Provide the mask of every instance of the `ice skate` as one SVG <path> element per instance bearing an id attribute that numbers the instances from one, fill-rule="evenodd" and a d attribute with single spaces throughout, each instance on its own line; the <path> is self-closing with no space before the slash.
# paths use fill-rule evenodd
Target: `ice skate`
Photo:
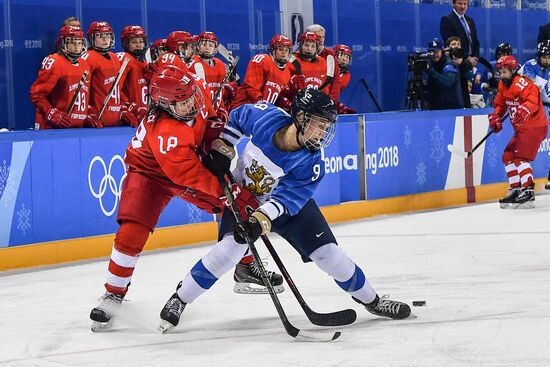
<path id="1" fill-rule="evenodd" d="M 512 204 L 515 199 L 518 195 L 520 193 L 521 189 L 520 187 L 517 187 L 513 188 L 509 188 L 507 194 L 504 198 L 500 199 L 499 200 L 499 204 L 502 209 L 506 209 L 511 204 Z"/>
<path id="2" fill-rule="evenodd" d="M 388 299 L 389 295 L 385 295 L 380 298 L 377 294 L 374 301 L 367 304 L 362 302 L 354 297 L 352 297 L 355 301 L 361 304 L 371 313 L 376 315 L 390 318 L 395 319 L 404 319 L 409 317 L 411 313 L 410 306 L 405 303 L 397 301 L 393 301 Z"/>
<path id="3" fill-rule="evenodd" d="M 161 320 L 158 329 L 160 332 L 165 333 L 169 330 L 178 325 L 180 318 L 181 314 L 185 308 L 186 304 L 181 300 L 176 291 L 166 303 L 160 313 Z"/>
<path id="4" fill-rule="evenodd" d="M 546 189 L 544 190 L 550 191 L 550 181 L 548 182 L 547 182 L 544 188 Z"/>
<path id="5" fill-rule="evenodd" d="M 259 269 L 254 261 L 248 264 L 238 263 L 235 268 L 234 277 L 235 282 L 234 289 L 234 293 L 251 294 L 267 294 L 268 291 L 261 277 Z M 266 270 L 267 275 L 276 293 L 280 293 L 284 291 L 283 280 L 282 276 L 272 271 Z"/>
<path id="6" fill-rule="evenodd" d="M 90 314 L 90 318 L 92 322 L 91 330 L 94 332 L 98 332 L 107 330 L 112 327 L 113 319 L 121 305 L 125 295 L 119 295 L 107 292 L 102 296 L 100 298 L 100 303 L 97 307 L 93 308 Z"/>
<path id="7" fill-rule="evenodd" d="M 514 199 L 512 203 L 516 209 L 530 209 L 535 207 L 535 195 L 533 187 L 527 187 L 521 189 L 519 193 Z"/>

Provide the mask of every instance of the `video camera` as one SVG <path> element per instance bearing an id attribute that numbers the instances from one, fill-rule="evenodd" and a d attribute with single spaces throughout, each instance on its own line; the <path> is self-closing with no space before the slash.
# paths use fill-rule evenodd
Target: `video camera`
<path id="1" fill-rule="evenodd" d="M 427 68 L 427 62 L 431 59 L 434 54 L 434 51 L 429 51 L 425 53 L 417 52 L 413 52 L 409 53 L 407 61 L 408 72 L 414 72 L 415 75 L 419 75 L 423 73 Z"/>
<path id="2" fill-rule="evenodd" d="M 464 51 L 462 48 L 456 47 L 452 47 L 454 48 L 448 48 L 444 49 L 444 53 L 453 59 L 460 58 L 464 58 Z"/>

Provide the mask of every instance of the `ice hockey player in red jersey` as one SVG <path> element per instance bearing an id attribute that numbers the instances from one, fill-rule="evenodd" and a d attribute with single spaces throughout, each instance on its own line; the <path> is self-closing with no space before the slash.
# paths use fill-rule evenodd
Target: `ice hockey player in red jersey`
<path id="1" fill-rule="evenodd" d="M 177 196 L 211 213 L 221 212 L 223 205 L 223 191 L 217 178 L 203 166 L 196 152 L 201 143 L 207 124 L 206 120 L 201 114 L 205 98 L 192 77 L 188 72 L 174 66 L 165 66 L 152 76 L 149 88 L 151 103 L 151 108 L 146 117 L 140 124 L 133 139 L 127 148 L 125 162 L 128 166 L 127 173 L 122 189 L 121 200 L 117 219 L 120 227 L 116 235 L 110 259 L 106 284 L 106 293 L 100 298 L 100 304 L 91 311 L 92 331 L 101 331 L 111 327 L 111 322 L 128 290 L 137 261 L 150 233 L 154 230 L 161 212 L 172 198 Z M 258 205 L 253 195 L 241 187 L 233 185 L 233 195 L 245 214 L 247 206 L 255 209 Z M 279 286 L 282 282 L 282 276 L 275 274 L 280 279 Z"/>
<path id="2" fill-rule="evenodd" d="M 81 57 L 90 67 L 91 80 L 90 93 L 90 107 L 91 115 L 98 117 L 100 122 L 97 127 L 105 127 L 125 125 L 137 126 L 137 119 L 129 109 L 129 104 L 123 104 L 121 92 L 121 88 L 125 81 L 126 73 L 120 79 L 106 105 L 103 114 L 99 116 L 101 110 L 105 100 L 114 83 L 122 64 L 112 51 L 115 43 L 114 33 L 109 23 L 100 21 L 95 21 L 90 24 L 87 32 L 89 48 Z"/>
<path id="3" fill-rule="evenodd" d="M 309 88 L 319 89 L 328 94 L 330 87 L 327 80 L 328 71 L 327 67 L 327 63 L 325 59 L 317 55 L 320 45 L 320 39 L 314 32 L 305 32 L 299 36 L 299 49 L 295 56 L 296 60 L 293 64 L 296 70 L 292 74 L 302 74 L 305 78 L 305 86 Z"/>
<path id="4" fill-rule="evenodd" d="M 82 30 L 78 27 L 66 25 L 61 28 L 56 43 L 57 52 L 44 58 L 37 78 L 30 88 L 30 98 L 36 109 L 36 129 L 67 128 L 88 127 L 94 124 L 93 118 L 88 116 L 88 104 L 89 98 L 90 76 L 88 75 L 79 91 L 78 89 L 79 83 L 85 72 L 90 70 L 86 63 L 79 60 L 80 55 L 84 52 L 86 43 Z M 69 114 L 70 104 L 74 97 L 75 101 L 71 113 Z M 78 90 L 78 95 L 74 95 Z"/>
<path id="5" fill-rule="evenodd" d="M 532 208 L 535 200 L 533 172 L 530 162 L 535 159 L 542 140 L 546 137 L 548 130 L 548 121 L 544 110 L 539 89 L 531 80 L 517 74 L 519 65 L 514 56 L 509 55 L 500 57 L 496 64 L 501 80 L 498 86 L 498 92 L 494 100 L 495 111 L 489 115 L 490 127 L 494 132 L 502 131 L 502 119 L 508 110 L 510 118 L 514 133 L 504 152 L 502 158 L 510 185 L 507 195 L 499 201 L 501 208 L 511 207 Z"/>
<path id="6" fill-rule="evenodd" d="M 126 57 L 130 60 L 126 68 L 126 78 L 122 87 L 123 101 L 129 103 L 128 108 L 136 117 L 139 122 L 147 112 L 148 100 L 148 83 L 144 76 L 144 70 L 148 63 L 144 60 L 147 44 L 147 35 L 141 26 L 135 25 L 129 25 L 123 29 L 120 36 L 122 45 L 125 52 L 120 52 L 116 54 L 121 63 Z"/>
<path id="7" fill-rule="evenodd" d="M 349 84 L 351 76 L 349 69 L 352 61 L 352 52 L 351 48 L 343 44 L 339 44 L 334 47 L 336 58 L 340 72 L 339 77 L 340 93 Z M 356 110 L 345 105 L 340 101 L 338 104 L 338 114 L 353 114 L 357 112 Z"/>
<path id="8" fill-rule="evenodd" d="M 150 48 L 151 62 L 154 63 L 165 53 L 167 52 L 166 43 L 166 39 L 156 39 L 151 45 Z"/>
<path id="9" fill-rule="evenodd" d="M 193 56 L 192 61 L 189 65 L 190 71 L 205 79 L 210 89 L 211 95 L 210 97 L 215 111 L 220 119 L 225 122 L 228 120 L 228 116 L 227 109 L 223 101 L 225 99 L 222 93 L 218 93 L 218 98 L 214 100 L 217 92 L 221 87 L 227 70 L 226 65 L 219 59 L 215 57 L 219 43 L 218 37 L 212 32 L 206 31 L 199 34 L 197 47 L 198 49 L 198 55 Z"/>
<path id="10" fill-rule="evenodd" d="M 292 44 L 290 39 L 286 36 L 278 34 L 271 39 L 268 48 L 269 54 L 259 54 L 254 56 L 248 64 L 243 84 L 238 88 L 236 96 L 231 105 L 232 110 L 243 104 L 248 103 L 255 103 L 261 100 L 275 104 L 281 92 L 287 85 L 291 76 L 291 72 L 288 63 L 291 51 Z"/>
<path id="11" fill-rule="evenodd" d="M 325 90 L 334 101 L 338 101 L 341 89 L 340 82 L 340 72 L 339 67 L 334 50 L 325 46 L 325 28 L 318 24 L 312 24 L 306 28 L 306 32 L 311 32 L 317 35 L 319 39 L 317 54 L 320 57 L 326 60 L 327 64 L 327 82 L 329 86 L 328 90 Z"/>

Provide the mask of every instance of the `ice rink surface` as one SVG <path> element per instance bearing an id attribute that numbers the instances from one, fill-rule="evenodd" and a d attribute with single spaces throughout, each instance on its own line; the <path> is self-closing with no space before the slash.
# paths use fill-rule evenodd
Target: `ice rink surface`
<path id="1" fill-rule="evenodd" d="M 400 301 L 426 300 L 426 307 L 412 307 L 417 318 L 397 321 L 375 317 L 351 300 L 331 279 L 312 264 L 303 264 L 291 247 L 276 236 L 271 237 L 288 270 L 311 308 L 318 312 L 328 312 L 351 307 L 358 312 L 358 320 L 350 326 L 323 329 L 343 331 L 340 339 L 327 343 L 298 342 L 286 334 L 268 295 L 240 295 L 233 293 L 232 274 L 228 274 L 184 311 L 180 325 L 164 336 L 156 331 L 160 310 L 186 272 L 211 246 L 203 246 L 142 255 L 138 263 L 129 293 L 114 328 L 106 333 L 91 333 L 88 316 L 103 291 L 107 262 L 103 261 L 0 276 L 0 366 L 339 366 L 496 366 L 550 366 L 550 196 L 537 196 L 537 208 L 530 210 L 501 210 L 495 202 L 436 211 L 379 218 L 332 226 L 340 245 L 361 266 L 379 294 L 387 294 Z M 306 330 L 323 330 L 309 322 L 288 288 L 279 297 L 293 325 Z M 274 270 L 275 263 L 268 258 L 268 268 Z M 262 254 L 268 254 L 262 244 L 257 242 Z"/>

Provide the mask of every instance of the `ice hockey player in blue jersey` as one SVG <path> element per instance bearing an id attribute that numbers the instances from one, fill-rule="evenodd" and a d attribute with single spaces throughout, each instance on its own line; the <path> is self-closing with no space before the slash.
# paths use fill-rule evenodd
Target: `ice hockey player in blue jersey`
<path id="1" fill-rule="evenodd" d="M 255 242 L 263 233 L 275 232 L 288 241 L 306 262 L 312 261 L 322 270 L 334 278 L 338 286 L 350 294 L 355 301 L 361 304 L 371 313 L 395 319 L 409 318 L 410 308 L 407 304 L 378 296 L 361 269 L 339 246 L 330 228 L 312 196 L 324 174 L 321 149 L 328 146 L 335 134 L 337 111 L 336 105 L 328 95 L 315 89 L 302 89 L 292 103 L 291 115 L 273 105 L 261 102 L 243 105 L 231 112 L 230 120 L 225 129 L 203 160 L 203 164 L 218 177 L 224 177 L 235 154 L 234 146 L 244 137 L 251 137 L 239 158 L 234 173 L 237 182 L 255 194 L 259 207 L 240 225 L 236 225 L 232 212 L 226 209 L 223 215 L 219 232 L 219 241 L 212 250 L 196 263 L 180 283 L 161 311 L 159 330 L 164 332 L 177 325 L 184 308 L 209 289 L 226 272 L 235 266 L 247 249 L 246 236 Z"/>
<path id="2" fill-rule="evenodd" d="M 546 40 L 538 44 L 537 49 L 537 57 L 529 60 L 522 66 L 517 73 L 532 80 L 537 86 L 541 92 L 542 100 L 544 105 L 550 106 L 550 40 Z"/>
<path id="3" fill-rule="evenodd" d="M 533 81 L 541 91 L 543 105 L 550 106 L 550 40 L 544 40 L 537 45 L 537 57 L 526 62 L 518 72 L 519 74 L 527 77 Z M 548 181 L 545 187 L 546 190 L 550 190 L 550 170 L 549 168 L 548 177 Z"/>

